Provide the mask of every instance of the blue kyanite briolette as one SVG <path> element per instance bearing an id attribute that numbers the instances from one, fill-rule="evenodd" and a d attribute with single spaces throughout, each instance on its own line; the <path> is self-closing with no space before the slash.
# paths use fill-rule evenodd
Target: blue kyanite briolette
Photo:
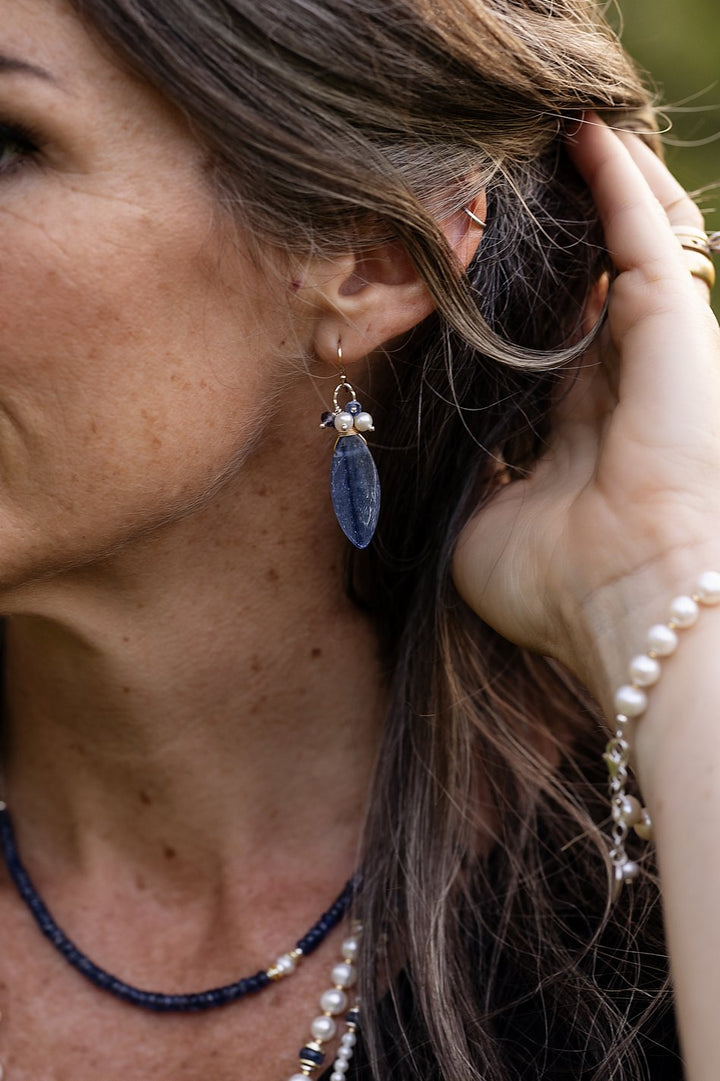
<path id="1" fill-rule="evenodd" d="M 376 529 L 380 507 L 380 485 L 375 463 L 364 439 L 358 435 L 347 435 L 339 438 L 335 447 L 331 465 L 331 492 L 333 507 L 338 521 L 344 533 L 355 546 L 362 549 L 368 546 Z"/>

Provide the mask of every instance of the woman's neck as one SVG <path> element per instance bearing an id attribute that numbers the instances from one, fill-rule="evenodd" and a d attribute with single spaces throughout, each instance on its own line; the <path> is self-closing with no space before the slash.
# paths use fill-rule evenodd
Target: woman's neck
<path id="1" fill-rule="evenodd" d="M 21 842 L 41 852 L 47 864 L 93 869 L 99 874 L 119 863 L 189 893 L 237 868 L 279 881 L 309 874 L 338 883 L 351 872 L 384 706 L 374 629 L 342 593 L 342 543 L 332 529 L 308 527 L 274 532 L 258 513 L 255 532 L 246 529 L 253 516 L 252 499 L 240 515 L 230 514 L 220 501 L 99 564 L 17 592 L 8 603 L 5 765 L 8 799 L 20 824 Z"/>

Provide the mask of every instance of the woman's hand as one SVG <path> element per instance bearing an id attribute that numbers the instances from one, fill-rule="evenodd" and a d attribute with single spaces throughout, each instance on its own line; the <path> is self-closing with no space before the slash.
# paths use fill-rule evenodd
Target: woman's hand
<path id="1" fill-rule="evenodd" d="M 455 555 L 454 578 L 465 600 L 506 638 L 561 659 L 603 700 L 623 676 L 629 655 L 642 644 L 645 628 L 663 616 L 668 598 L 688 588 L 701 570 L 720 566 L 720 332 L 709 308 L 707 285 L 691 277 L 672 225 L 704 226 L 698 209 L 657 158 L 637 136 L 616 134 L 592 114 L 570 141 L 571 152 L 595 199 L 618 275 L 610 288 L 608 322 L 596 346 L 584 357 L 577 373 L 570 373 L 557 404 L 551 441 L 530 477 L 504 486 L 463 531 Z"/>

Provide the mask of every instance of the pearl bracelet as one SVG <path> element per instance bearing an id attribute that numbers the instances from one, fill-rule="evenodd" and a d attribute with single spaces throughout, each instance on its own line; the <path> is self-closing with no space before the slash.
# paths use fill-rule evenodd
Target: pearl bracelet
<path id="1" fill-rule="evenodd" d="M 679 640 L 676 632 L 693 626 L 698 619 L 701 605 L 711 606 L 720 604 L 720 572 L 707 571 L 700 575 L 692 594 L 678 596 L 671 602 L 667 621 L 653 626 L 648 632 L 646 652 L 633 658 L 629 666 L 630 682 L 618 688 L 614 696 L 614 734 L 607 744 L 603 758 L 608 768 L 610 803 L 612 824 L 610 834 L 611 845 L 609 855 L 612 867 L 615 899 L 619 894 L 624 883 L 634 880 L 639 872 L 639 865 L 627 856 L 625 844 L 631 828 L 644 840 L 652 840 L 652 823 L 648 811 L 635 796 L 629 795 L 626 790 L 629 772 L 630 745 L 628 737 L 628 722 L 641 716 L 648 707 L 647 688 L 658 682 L 662 671 L 660 661 L 675 653 Z"/>

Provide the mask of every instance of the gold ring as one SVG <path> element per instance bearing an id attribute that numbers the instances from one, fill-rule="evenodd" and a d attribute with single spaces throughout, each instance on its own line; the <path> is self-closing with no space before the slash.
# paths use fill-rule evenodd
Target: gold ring
<path id="1" fill-rule="evenodd" d="M 704 229 L 691 225 L 675 225 L 670 227 L 676 235 L 691 237 L 695 237 L 706 243 L 708 242 L 708 235 Z"/>
<path id="2" fill-rule="evenodd" d="M 692 250 L 687 250 L 685 256 L 686 264 L 691 275 L 696 278 L 706 283 L 709 289 L 713 289 L 716 279 L 715 268 L 709 256 L 703 252 Z"/>
<path id="3" fill-rule="evenodd" d="M 705 231 L 688 225 L 672 226 L 672 230 L 684 250 L 698 252 L 710 258 L 711 254 L 711 249 L 710 238 Z"/>
<path id="4" fill-rule="evenodd" d="M 710 259 L 710 249 L 707 240 L 702 241 L 698 238 L 692 237 L 688 237 L 678 234 L 678 238 L 684 251 L 696 251 Z"/>

